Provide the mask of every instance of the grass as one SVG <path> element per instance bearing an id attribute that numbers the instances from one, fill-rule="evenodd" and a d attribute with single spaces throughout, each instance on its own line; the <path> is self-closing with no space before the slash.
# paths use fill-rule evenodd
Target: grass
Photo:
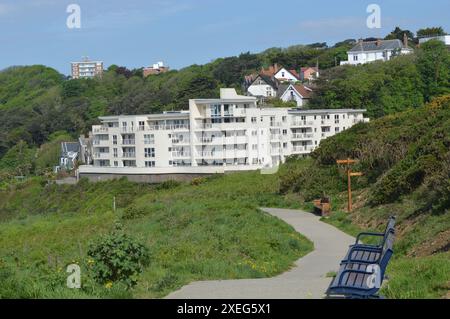
<path id="1" fill-rule="evenodd" d="M 19 183 L 0 193 L 0 278 L 8 278 L 0 288 L 0 297 L 41 298 L 112 298 L 119 297 L 152 298 L 161 297 L 191 281 L 210 279 L 257 278 L 273 276 L 289 269 L 293 262 L 313 249 L 312 243 L 284 222 L 260 211 L 258 206 L 299 208 L 297 199 L 277 194 L 277 177 L 252 172 L 233 174 L 198 180 L 191 184 L 167 183 L 157 186 L 133 184 L 123 180 L 93 184 L 84 181 L 74 186 L 46 186 L 39 178 Z M 92 279 L 86 256 L 87 245 L 101 234 L 109 232 L 118 219 L 122 222 L 126 232 L 137 238 L 150 249 L 150 264 L 141 275 L 136 287 L 129 292 L 115 284 L 109 289 L 95 283 Z M 83 289 L 76 291 L 65 288 L 65 266 L 73 261 L 81 265 Z M 112 198 L 116 196 L 117 211 L 112 211 Z"/>

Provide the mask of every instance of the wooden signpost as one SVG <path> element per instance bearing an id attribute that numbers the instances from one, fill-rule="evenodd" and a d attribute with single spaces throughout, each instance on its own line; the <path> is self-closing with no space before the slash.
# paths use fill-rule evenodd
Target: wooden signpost
<path id="1" fill-rule="evenodd" d="M 356 176 L 361 176 L 364 174 L 360 172 L 352 172 L 351 169 L 351 165 L 357 163 L 357 160 L 353 160 L 353 159 L 348 158 L 344 160 L 338 160 L 335 162 L 339 165 L 346 165 L 347 176 L 348 182 L 348 212 L 352 212 L 352 201 L 351 182 L 351 177 Z"/>

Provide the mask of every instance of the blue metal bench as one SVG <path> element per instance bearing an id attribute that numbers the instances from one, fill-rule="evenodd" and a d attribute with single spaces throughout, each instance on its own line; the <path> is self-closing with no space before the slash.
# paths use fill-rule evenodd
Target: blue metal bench
<path id="1" fill-rule="evenodd" d="M 396 221 L 395 216 L 391 216 L 388 221 L 384 233 L 362 232 L 357 237 L 354 245 L 351 245 L 347 253 L 342 262 L 347 262 L 352 259 L 357 261 L 360 260 L 373 261 L 377 259 L 381 253 L 388 234 L 390 231 L 394 232 L 395 223 Z M 383 239 L 376 244 L 364 244 L 360 242 L 362 236 L 379 237 Z"/>
<path id="2" fill-rule="evenodd" d="M 340 268 L 336 276 L 332 282 L 327 292 L 327 296 L 343 296 L 351 298 L 377 298 L 377 294 L 384 279 L 385 271 L 389 261 L 393 253 L 393 244 L 395 236 L 392 224 L 388 222 L 384 236 L 382 246 L 376 245 L 363 245 L 357 244 L 350 246 L 349 251 L 346 257 L 341 263 Z M 373 272 L 377 269 L 377 273 Z"/>

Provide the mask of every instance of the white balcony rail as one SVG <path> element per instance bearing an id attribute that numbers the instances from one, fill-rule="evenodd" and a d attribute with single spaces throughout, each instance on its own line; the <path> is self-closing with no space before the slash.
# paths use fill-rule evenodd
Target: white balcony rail
<path id="1" fill-rule="evenodd" d="M 125 158 L 134 158 L 136 157 L 136 153 L 134 152 L 124 152 L 122 157 Z"/>
<path id="2" fill-rule="evenodd" d="M 301 121 L 294 121 L 292 122 L 292 126 L 296 126 L 300 127 L 307 126 L 313 126 L 314 124 L 314 122 L 312 121 L 308 121 L 305 120 Z"/>
<path id="3" fill-rule="evenodd" d="M 124 139 L 122 142 L 123 145 L 134 145 L 135 143 L 135 139 Z"/>

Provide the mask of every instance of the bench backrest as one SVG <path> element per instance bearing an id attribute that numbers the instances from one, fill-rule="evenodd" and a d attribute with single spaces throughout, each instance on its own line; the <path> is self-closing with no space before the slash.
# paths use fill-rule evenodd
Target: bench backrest
<path id="1" fill-rule="evenodd" d="M 393 253 L 393 247 L 395 236 L 394 229 L 390 229 L 387 234 L 385 238 L 382 251 L 379 262 L 379 265 L 382 272 L 382 275 L 384 275 L 385 270 L 390 259 Z"/>

